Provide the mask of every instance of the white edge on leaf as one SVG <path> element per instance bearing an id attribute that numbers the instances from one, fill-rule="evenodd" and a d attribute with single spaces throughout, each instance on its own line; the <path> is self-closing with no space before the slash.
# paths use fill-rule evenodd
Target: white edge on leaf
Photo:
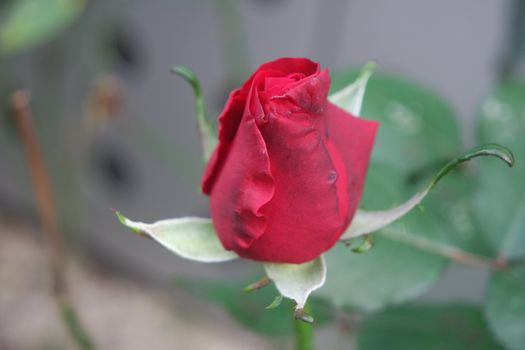
<path id="1" fill-rule="evenodd" d="M 349 227 L 340 238 L 340 240 L 346 240 L 371 233 L 379 230 L 391 224 L 405 215 L 421 202 L 431 189 L 427 187 L 427 189 L 416 194 L 407 201 L 400 205 L 390 209 L 381 211 L 372 211 L 358 210 L 355 215 Z"/>
<path id="2" fill-rule="evenodd" d="M 267 276 L 271 279 L 282 296 L 296 301 L 296 310 L 303 309 L 310 294 L 324 285 L 327 271 L 324 256 L 320 257 L 312 261 L 301 264 L 265 263 L 264 266 Z"/>
<path id="3" fill-rule="evenodd" d="M 118 212 L 116 214 L 122 224 L 139 234 L 147 236 L 182 258 L 195 261 L 211 263 L 229 261 L 238 258 L 236 254 L 223 248 L 215 232 L 213 231 L 194 231 L 193 235 L 195 239 L 193 241 L 189 240 L 187 236 L 178 241 L 173 241 L 170 243 L 158 236 L 160 228 L 172 225 L 174 228 L 173 235 L 184 234 L 184 224 L 197 224 L 212 225 L 210 219 L 195 217 L 186 217 L 160 220 L 151 224 L 130 220 Z M 202 247 L 202 249 L 194 249 L 195 245 Z M 177 242 L 177 244 L 172 243 Z"/>

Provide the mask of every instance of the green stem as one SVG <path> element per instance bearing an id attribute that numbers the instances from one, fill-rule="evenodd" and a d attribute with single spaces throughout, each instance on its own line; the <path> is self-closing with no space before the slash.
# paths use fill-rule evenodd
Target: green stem
<path id="1" fill-rule="evenodd" d="M 499 270 L 507 267 L 507 262 L 503 259 L 495 259 L 467 252 L 459 248 L 451 246 L 438 242 L 433 241 L 421 236 L 412 235 L 405 232 L 390 228 L 386 228 L 381 234 L 385 237 L 411 245 L 417 248 L 449 259 L 456 262 L 469 266 L 494 270 Z"/>
<path id="2" fill-rule="evenodd" d="M 71 303 L 64 297 L 57 297 L 56 299 L 59 309 L 60 315 L 64 324 L 80 350 L 94 350 L 95 348 L 94 344 L 86 330 L 80 320 L 76 311 Z"/>
<path id="3" fill-rule="evenodd" d="M 314 339 L 314 334 L 313 329 L 314 325 L 294 318 L 293 323 L 294 321 L 294 330 L 296 346 L 296 350 L 315 350 Z M 304 312 L 312 316 L 312 310 L 309 302 L 305 305 Z"/>

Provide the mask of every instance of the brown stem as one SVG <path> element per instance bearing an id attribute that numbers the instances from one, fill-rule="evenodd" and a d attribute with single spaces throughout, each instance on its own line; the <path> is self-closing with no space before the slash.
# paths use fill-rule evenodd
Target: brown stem
<path id="1" fill-rule="evenodd" d="M 34 189 L 36 202 L 46 241 L 49 245 L 50 259 L 54 292 L 60 294 L 64 293 L 65 286 L 63 280 L 63 245 L 58 225 L 54 201 L 48 173 L 44 162 L 43 157 L 32 122 L 32 116 L 29 107 L 29 94 L 25 91 L 16 91 L 11 98 L 11 105 L 22 142 L 23 142 Z"/>
<path id="2" fill-rule="evenodd" d="M 57 213 L 49 176 L 32 122 L 32 115 L 29 105 L 30 97 L 28 92 L 20 90 L 14 93 L 11 97 L 10 103 L 22 143 L 23 143 L 35 193 L 35 198 L 43 230 L 45 240 L 48 246 L 52 285 L 52 292 L 64 322 L 79 347 L 84 350 L 93 349 L 92 343 L 87 333 L 81 325 L 71 304 L 67 290 L 64 271 L 65 262 L 62 238 L 57 219 Z"/>

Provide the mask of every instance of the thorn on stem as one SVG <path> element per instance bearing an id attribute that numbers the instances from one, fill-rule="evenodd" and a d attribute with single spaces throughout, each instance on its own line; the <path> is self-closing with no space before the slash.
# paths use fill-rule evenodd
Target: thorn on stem
<path id="1" fill-rule="evenodd" d="M 249 293 L 262 288 L 266 286 L 271 282 L 269 278 L 266 276 L 265 276 L 258 281 L 251 284 L 242 289 L 245 293 Z"/>

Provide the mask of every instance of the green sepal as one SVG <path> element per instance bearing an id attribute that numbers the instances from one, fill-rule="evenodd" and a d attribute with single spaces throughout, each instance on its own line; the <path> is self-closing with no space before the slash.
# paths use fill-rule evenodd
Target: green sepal
<path id="1" fill-rule="evenodd" d="M 210 124 L 206 110 L 204 100 L 200 83 L 195 73 L 187 67 L 181 65 L 172 67 L 172 72 L 184 78 L 191 86 L 195 95 L 196 116 L 203 150 L 203 158 L 206 163 L 215 149 L 218 142 L 217 135 L 215 128 Z"/>

